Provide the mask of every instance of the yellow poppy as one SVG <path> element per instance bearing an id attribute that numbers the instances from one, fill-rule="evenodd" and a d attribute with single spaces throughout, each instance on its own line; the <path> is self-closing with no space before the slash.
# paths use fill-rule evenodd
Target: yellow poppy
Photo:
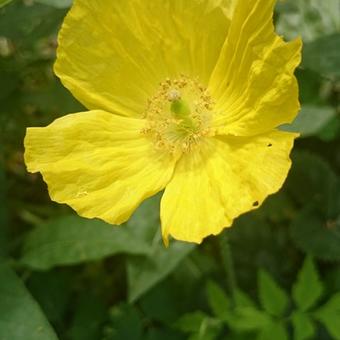
<path id="1" fill-rule="evenodd" d="M 199 243 L 208 235 L 217 234 L 230 225 L 237 216 L 260 206 L 267 196 L 279 190 L 285 180 L 291 164 L 289 155 L 297 134 L 282 132 L 276 129 L 282 124 L 291 122 L 299 110 L 298 87 L 294 71 L 300 61 L 301 47 L 300 39 L 287 43 L 275 34 L 273 23 L 274 0 L 76 0 L 65 20 L 60 33 L 55 71 L 63 83 L 89 111 L 67 115 L 42 128 L 28 128 L 25 140 L 25 161 L 30 172 L 41 172 L 53 201 L 69 204 L 79 215 L 89 218 L 99 218 L 113 224 L 120 224 L 126 221 L 142 201 L 164 189 L 161 205 L 162 236 L 167 245 L 169 234 L 176 239 Z"/>

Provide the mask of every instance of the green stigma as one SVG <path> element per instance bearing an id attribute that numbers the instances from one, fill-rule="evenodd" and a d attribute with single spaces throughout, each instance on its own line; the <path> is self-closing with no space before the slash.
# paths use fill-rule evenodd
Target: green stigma
<path id="1" fill-rule="evenodd" d="M 181 99 L 177 99 L 173 101 L 172 101 L 170 109 L 175 116 L 177 118 L 184 119 L 188 117 L 189 117 L 191 112 L 189 107 L 185 101 Z"/>
<path id="2" fill-rule="evenodd" d="M 195 125 L 192 119 L 191 115 L 191 111 L 189 106 L 186 101 L 182 99 L 180 93 L 176 90 L 172 90 L 169 94 L 168 98 L 171 103 L 170 108 L 170 109 L 172 113 L 175 118 L 180 120 L 182 122 L 179 126 L 185 130 L 191 130 L 191 131 L 195 130 Z"/>

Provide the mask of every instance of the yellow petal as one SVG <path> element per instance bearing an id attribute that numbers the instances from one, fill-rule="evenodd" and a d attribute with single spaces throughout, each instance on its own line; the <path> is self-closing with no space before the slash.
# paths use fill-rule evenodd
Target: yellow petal
<path id="1" fill-rule="evenodd" d="M 238 0 L 218 0 L 216 1 L 220 1 L 220 5 L 221 5 L 227 17 L 231 20 L 236 6 L 236 4 Z"/>
<path id="2" fill-rule="evenodd" d="M 291 165 L 289 156 L 296 134 L 274 131 L 269 133 L 253 137 L 226 137 L 211 138 L 204 147 L 198 152 L 186 155 L 177 164 L 173 178 L 166 188 L 161 204 L 162 233 L 166 244 L 169 234 L 177 239 L 187 241 L 200 243 L 203 238 L 212 234 L 216 235 L 225 227 L 230 226 L 235 218 L 244 213 L 260 206 L 267 196 L 279 190 L 284 183 Z"/>
<path id="3" fill-rule="evenodd" d="M 294 70 L 300 62 L 302 41 L 298 39 L 286 44 L 274 31 L 273 20 L 273 7 L 276 0 L 248 0 L 246 1 L 238 1 L 232 19 L 229 33 L 224 45 L 218 62 L 210 80 L 209 88 L 212 95 L 217 103 L 215 108 L 216 114 L 213 124 L 217 129 L 217 133 L 245 136 L 260 134 L 275 128 L 282 124 L 291 122 L 296 116 L 299 110 L 298 87 L 294 74 Z"/>
<path id="4" fill-rule="evenodd" d="M 161 214 L 162 232 L 164 243 L 168 245 L 168 236 L 170 235 L 176 239 L 191 242 L 200 243 L 203 238 L 211 234 L 217 235 L 225 226 L 230 225 L 231 221 L 226 218 L 217 187 L 211 180 L 207 163 L 209 160 L 209 156 L 214 149 L 212 142 L 206 144 L 182 157 L 177 164 L 174 175 L 171 181 L 167 186 L 161 201 Z"/>
<path id="5" fill-rule="evenodd" d="M 167 78 L 175 78 L 182 74 L 192 77 L 199 77 L 203 85 L 207 85 L 208 79 L 215 65 L 228 30 L 229 20 L 223 12 L 224 8 L 218 5 L 217 0 L 113 0 L 77 0 L 64 21 L 59 37 L 59 45 L 55 70 L 65 86 L 86 106 L 91 109 L 101 109 L 127 116 L 138 116 L 145 111 L 147 99 L 154 95 L 159 83 Z"/>
<path id="6" fill-rule="evenodd" d="M 97 217 L 113 224 L 119 224 L 127 220 L 136 207 L 145 199 L 163 189 L 171 178 L 176 160 L 167 154 L 155 150 L 153 144 L 144 138 L 140 132 L 144 125 L 143 120 L 118 116 L 102 111 L 92 111 L 67 115 L 57 120 L 45 128 L 28 128 L 25 140 L 25 161 L 29 172 L 41 172 L 45 181 L 48 185 L 50 195 L 53 201 L 70 205 L 79 215 L 89 218 Z"/>

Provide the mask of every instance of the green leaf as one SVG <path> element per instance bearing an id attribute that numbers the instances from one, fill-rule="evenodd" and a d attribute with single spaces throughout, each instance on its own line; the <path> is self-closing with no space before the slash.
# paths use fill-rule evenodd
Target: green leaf
<path id="1" fill-rule="evenodd" d="M 0 0 L 0 8 L 8 4 L 14 0 Z"/>
<path id="2" fill-rule="evenodd" d="M 324 80 L 321 75 L 314 71 L 307 69 L 301 68 L 297 68 L 295 74 L 298 80 L 299 88 L 299 97 L 303 107 L 307 105 L 316 106 L 322 106 L 326 105 L 325 103 L 325 99 L 323 95 L 321 96 L 324 90 Z"/>
<path id="3" fill-rule="evenodd" d="M 328 142 L 333 140 L 340 136 L 340 115 L 338 115 L 335 117 L 326 124 L 322 129 L 318 135 L 319 138 L 323 141 Z"/>
<path id="4" fill-rule="evenodd" d="M 50 6 L 44 6 L 40 4 L 33 3 L 30 7 L 23 1 L 14 1 L 8 6 L 4 7 L 1 12 L 0 27 L 1 36 L 10 40 L 15 46 L 15 56 L 16 60 L 10 59 L 11 68 L 4 67 L 7 71 L 11 71 L 12 66 L 16 70 L 16 74 L 22 77 L 22 81 L 28 81 L 27 76 L 32 79 L 34 75 L 30 75 L 33 65 L 28 62 L 32 60 L 41 60 L 43 56 L 41 42 L 48 40 L 53 41 L 64 16 L 65 16 L 65 9 L 57 9 Z M 39 64 L 34 65 L 34 69 L 39 75 L 43 72 L 46 72 L 46 65 Z M 49 58 L 55 58 L 54 50 L 52 49 L 52 54 Z M 20 25 L 13 25 L 13 22 L 20 22 Z M 16 92 L 17 96 L 22 94 L 22 92 Z M 25 75 L 23 72 L 23 67 L 25 70 Z M 41 81 L 41 77 L 37 78 Z M 29 89 L 24 90 L 29 92 Z M 22 110 L 20 113 L 23 114 Z M 40 86 L 44 84 L 39 84 Z"/>
<path id="5" fill-rule="evenodd" d="M 142 340 L 143 325 L 142 324 L 141 316 L 136 308 L 127 304 L 122 304 L 112 308 L 110 312 L 110 322 L 105 331 L 106 335 L 103 339 L 114 340 L 130 339 L 137 340 Z"/>
<path id="6" fill-rule="evenodd" d="M 57 340 L 57 336 L 43 314 L 39 306 L 27 290 L 21 281 L 9 267 L 3 263 L 0 263 L 0 339 L 7 340 Z"/>
<path id="7" fill-rule="evenodd" d="M 183 312 L 181 306 L 182 301 L 181 297 L 184 296 L 178 290 L 174 284 L 172 280 L 164 280 L 149 290 L 146 294 L 142 296 L 138 302 L 138 304 L 145 317 L 166 325 L 174 323 L 178 319 L 178 315 Z"/>
<path id="8" fill-rule="evenodd" d="M 166 340 L 187 340 L 187 337 L 181 336 L 182 334 L 177 331 L 163 327 L 158 327 L 156 328 L 152 328 L 148 330 L 147 335 L 142 339 L 145 340 L 161 340 L 159 339 Z"/>
<path id="9" fill-rule="evenodd" d="M 301 35 L 304 41 L 311 41 L 318 37 L 335 32 L 340 30 L 340 8 L 338 0 L 286 0 L 278 3 L 278 9 L 280 14 L 277 26 L 278 33 L 283 35 L 290 40 Z"/>
<path id="10" fill-rule="evenodd" d="M 74 0 L 34 0 L 37 2 L 47 5 L 52 6 L 58 8 L 67 8 L 71 6 L 73 1 Z"/>
<path id="11" fill-rule="evenodd" d="M 339 212 L 339 216 L 335 218 L 325 216 L 325 215 L 317 211 L 317 207 L 311 205 L 301 210 L 292 223 L 291 228 L 291 235 L 298 248 L 318 258 L 325 260 L 330 260 L 332 261 L 340 259 L 340 210 Z"/>
<path id="12" fill-rule="evenodd" d="M 303 51 L 303 57 L 302 66 L 312 70 L 327 77 L 334 79 L 340 79 L 340 33 L 331 35 L 328 36 L 324 36 L 312 42 L 305 45 Z"/>
<path id="13" fill-rule="evenodd" d="M 271 318 L 268 314 L 253 307 L 236 307 L 233 317 L 229 319 L 229 327 L 237 331 L 254 331 L 261 330 L 267 327 L 271 322 Z"/>
<path id="14" fill-rule="evenodd" d="M 304 313 L 299 311 L 295 311 L 292 315 L 292 321 L 294 332 L 294 340 L 304 340 L 313 339 L 315 334 L 316 328 L 310 316 Z"/>
<path id="15" fill-rule="evenodd" d="M 306 311 L 315 305 L 318 300 L 321 296 L 323 291 L 323 286 L 319 278 L 319 276 L 314 264 L 311 258 L 307 257 L 304 262 L 303 266 L 298 275 L 297 280 L 293 287 L 292 294 L 294 301 L 299 309 L 302 311 Z"/>
<path id="16" fill-rule="evenodd" d="M 289 299 L 286 293 L 273 279 L 266 271 L 260 270 L 258 276 L 258 280 L 259 298 L 263 308 L 270 314 L 277 316 L 282 316 L 286 310 L 289 302 Z"/>
<path id="17" fill-rule="evenodd" d="M 216 339 L 221 329 L 221 324 L 219 320 L 210 317 L 204 313 L 200 311 L 195 311 L 197 312 L 189 313 L 184 315 L 175 323 L 175 327 L 180 330 L 186 333 L 193 333 L 189 340 L 211 340 Z"/>
<path id="18" fill-rule="evenodd" d="M 220 320 L 227 321 L 230 316 L 230 302 L 227 296 L 223 290 L 214 281 L 210 281 L 207 283 L 206 290 L 207 294 L 208 302 L 215 316 L 219 318 Z"/>
<path id="19" fill-rule="evenodd" d="M 175 241 L 170 242 L 170 247 L 166 249 L 161 239 L 160 230 L 159 208 L 160 194 L 145 201 L 134 214 L 127 223 L 127 227 L 135 236 L 151 245 L 150 250 L 147 256 L 142 257 L 129 257 L 127 262 L 128 280 L 128 298 L 129 302 L 134 302 L 145 293 L 171 273 L 188 254 L 194 249 L 195 245 L 187 243 Z"/>
<path id="20" fill-rule="evenodd" d="M 97 297 L 90 293 L 91 294 L 84 294 L 77 303 L 75 310 L 74 316 L 70 327 L 69 336 L 69 340 L 96 340 L 101 338 L 101 327 L 107 317 L 105 305 Z"/>
<path id="21" fill-rule="evenodd" d="M 253 212 L 257 214 L 263 221 L 267 221 L 270 222 L 268 228 L 270 231 L 272 223 L 279 223 L 284 220 L 291 219 L 291 211 L 294 211 L 294 206 L 292 201 L 285 191 L 280 191 L 280 192 L 270 196 L 263 204 L 260 209 Z M 273 234 L 277 236 L 277 233 L 272 231 Z M 276 245 L 271 245 L 274 247 Z"/>
<path id="22" fill-rule="evenodd" d="M 282 323 L 276 322 L 270 322 L 260 333 L 257 339 L 258 340 L 271 340 L 275 339 L 276 340 L 287 340 L 289 339 L 287 331 Z"/>
<path id="23" fill-rule="evenodd" d="M 287 238 L 280 228 L 273 228 L 274 223 L 268 223 L 270 213 L 267 205 L 262 207 L 256 211 L 240 216 L 235 222 L 233 228 L 228 229 L 233 256 L 237 261 L 237 276 L 241 278 L 245 285 L 244 288 L 248 290 L 252 290 L 256 281 L 257 272 L 257 268 L 265 267 L 277 276 L 284 275 L 289 271 L 291 264 L 282 254 L 288 245 Z M 291 214 L 289 205 L 281 206 L 281 215 L 280 219 L 284 218 L 285 223 L 285 219 Z M 265 213 L 262 208 L 268 209 Z"/>
<path id="24" fill-rule="evenodd" d="M 67 311 L 68 304 L 71 293 L 72 286 L 70 283 L 70 277 L 63 272 L 59 271 L 51 271 L 47 272 L 35 272 L 31 274 L 27 282 L 27 286 L 34 298 L 38 302 L 49 321 L 53 324 L 60 325 Z"/>
<path id="25" fill-rule="evenodd" d="M 239 289 L 236 289 L 235 294 L 235 303 L 237 307 L 246 307 L 255 308 L 256 305 L 252 300 L 246 293 Z"/>
<path id="26" fill-rule="evenodd" d="M 2 156 L 2 148 L 0 145 L 0 203 L 1 201 L 0 207 L 0 257 L 6 255 L 8 248 L 7 250 L 8 244 L 8 233 L 9 227 L 8 223 L 7 200 L 7 180 L 4 168 L 3 167 L 1 160 Z"/>
<path id="27" fill-rule="evenodd" d="M 198 332 L 203 322 L 207 319 L 209 319 L 208 315 L 200 311 L 197 311 L 192 313 L 188 313 L 182 316 L 176 321 L 175 326 L 178 329 L 184 332 L 189 333 L 193 333 Z"/>
<path id="28" fill-rule="evenodd" d="M 140 254 L 146 254 L 149 250 L 149 246 L 142 240 L 135 237 L 130 230 L 124 227 L 120 227 L 109 225 L 99 220 L 91 220 L 72 215 L 68 215 L 53 220 L 32 230 L 25 241 L 21 262 L 26 265 L 38 270 L 45 270 L 60 265 L 68 265 L 101 259 L 108 256 L 119 253 Z"/>
<path id="29" fill-rule="evenodd" d="M 316 135 L 318 135 L 322 130 L 336 115 L 336 110 L 332 107 L 326 106 L 304 105 L 301 110 L 294 122 L 291 124 L 282 126 L 282 130 L 292 132 L 297 132 L 302 134 L 302 137 L 306 137 Z"/>
<path id="30" fill-rule="evenodd" d="M 321 322 L 322 322 L 328 331 L 334 339 L 340 339 L 340 321 L 339 323 L 340 317 L 340 293 L 337 293 L 324 305 L 320 308 L 314 313 L 315 317 Z"/>
<path id="31" fill-rule="evenodd" d="M 306 203 L 315 202 L 319 207 L 327 209 L 327 205 L 331 198 L 332 192 L 336 184 L 337 178 L 334 172 L 327 162 L 317 155 L 304 151 L 295 151 L 292 158 L 293 164 L 287 182 L 286 186 L 295 199 L 302 205 L 305 207 Z"/>
<path id="32" fill-rule="evenodd" d="M 127 223 L 127 228 L 130 229 L 133 234 L 140 239 L 142 239 L 149 244 L 159 241 L 160 221 L 159 210 L 160 212 L 160 201 L 161 195 L 156 195 L 144 201 L 134 213 Z"/>
<path id="33" fill-rule="evenodd" d="M 305 152 L 295 152 L 293 156 L 293 166 L 288 179 L 286 187 L 302 207 L 298 212 L 292 222 L 290 230 L 292 238 L 298 247 L 302 250 L 316 257 L 327 260 L 336 260 L 340 258 L 340 181 L 327 163 L 321 158 L 313 154 Z"/>
<path id="34" fill-rule="evenodd" d="M 166 249 L 162 243 L 156 243 L 153 247 L 150 254 L 146 257 L 136 257 L 128 259 L 128 297 L 130 303 L 135 301 L 146 292 L 172 272 L 185 257 L 194 249 L 194 245 L 182 242 L 172 241 L 169 247 Z"/>

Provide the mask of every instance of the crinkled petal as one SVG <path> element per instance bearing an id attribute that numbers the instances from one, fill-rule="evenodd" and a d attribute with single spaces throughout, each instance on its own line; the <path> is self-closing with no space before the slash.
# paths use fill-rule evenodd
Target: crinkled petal
<path id="1" fill-rule="evenodd" d="M 226 37 L 230 21 L 225 14 L 226 7 L 220 5 L 221 0 L 114 0 L 76 0 L 66 18 L 59 35 L 59 45 L 55 67 L 55 71 L 63 83 L 77 99 L 90 109 L 101 109 L 127 116 L 137 116 L 144 113 L 148 98 L 154 95 L 159 83 L 167 78 L 175 78 L 182 74 L 199 78 L 206 85 L 218 58 L 221 48 Z"/>
<path id="2" fill-rule="evenodd" d="M 221 5 L 227 17 L 231 20 L 236 6 L 236 4 L 238 0 L 215 0 L 220 2 L 220 7 Z"/>
<path id="3" fill-rule="evenodd" d="M 299 110 L 298 87 L 294 72 L 301 60 L 301 40 L 297 39 L 289 43 L 284 42 L 274 31 L 273 20 L 273 7 L 276 0 L 248 0 L 246 1 L 238 1 L 231 22 L 229 33 L 224 45 L 218 62 L 210 80 L 209 87 L 211 93 L 217 103 L 215 108 L 216 114 L 213 122 L 218 134 L 230 134 L 242 136 L 248 136 L 267 132 L 285 123 L 290 123 L 296 116 Z"/>
<path id="4" fill-rule="evenodd" d="M 183 156 L 179 161 L 175 169 L 174 175 L 171 181 L 167 186 L 161 201 L 161 214 L 162 232 L 164 243 L 168 245 L 168 236 L 170 235 L 176 239 L 191 242 L 200 243 L 203 238 L 211 234 L 218 235 L 224 227 L 230 225 L 231 221 L 226 218 L 217 187 L 211 180 L 209 173 L 209 168 L 207 163 L 210 162 L 210 154 L 214 150 L 212 142 L 207 141 L 204 145 L 200 145 L 200 148 Z"/>
<path id="5" fill-rule="evenodd" d="M 244 213 L 260 206 L 267 196 L 278 191 L 284 183 L 291 165 L 289 156 L 296 134 L 274 131 L 254 137 L 236 137 L 226 136 L 210 139 L 205 146 L 198 151 L 187 155 L 178 162 L 171 182 L 167 186 L 161 204 L 161 214 L 163 238 L 166 244 L 169 235 L 180 240 L 200 243 L 202 239 L 212 234 L 216 235 L 225 227 L 230 226 L 235 218 Z"/>
<path id="6" fill-rule="evenodd" d="M 89 218 L 99 218 L 113 224 L 119 224 L 127 220 L 136 207 L 145 199 L 163 189 L 171 178 L 176 160 L 171 156 L 154 149 L 153 144 L 140 133 L 145 121 L 138 119 L 118 116 L 102 111 L 90 111 L 68 115 L 56 120 L 48 126 L 43 128 L 28 128 L 25 140 L 25 161 L 29 172 L 41 172 L 48 187 L 52 200 L 70 205 L 79 215 Z"/>

